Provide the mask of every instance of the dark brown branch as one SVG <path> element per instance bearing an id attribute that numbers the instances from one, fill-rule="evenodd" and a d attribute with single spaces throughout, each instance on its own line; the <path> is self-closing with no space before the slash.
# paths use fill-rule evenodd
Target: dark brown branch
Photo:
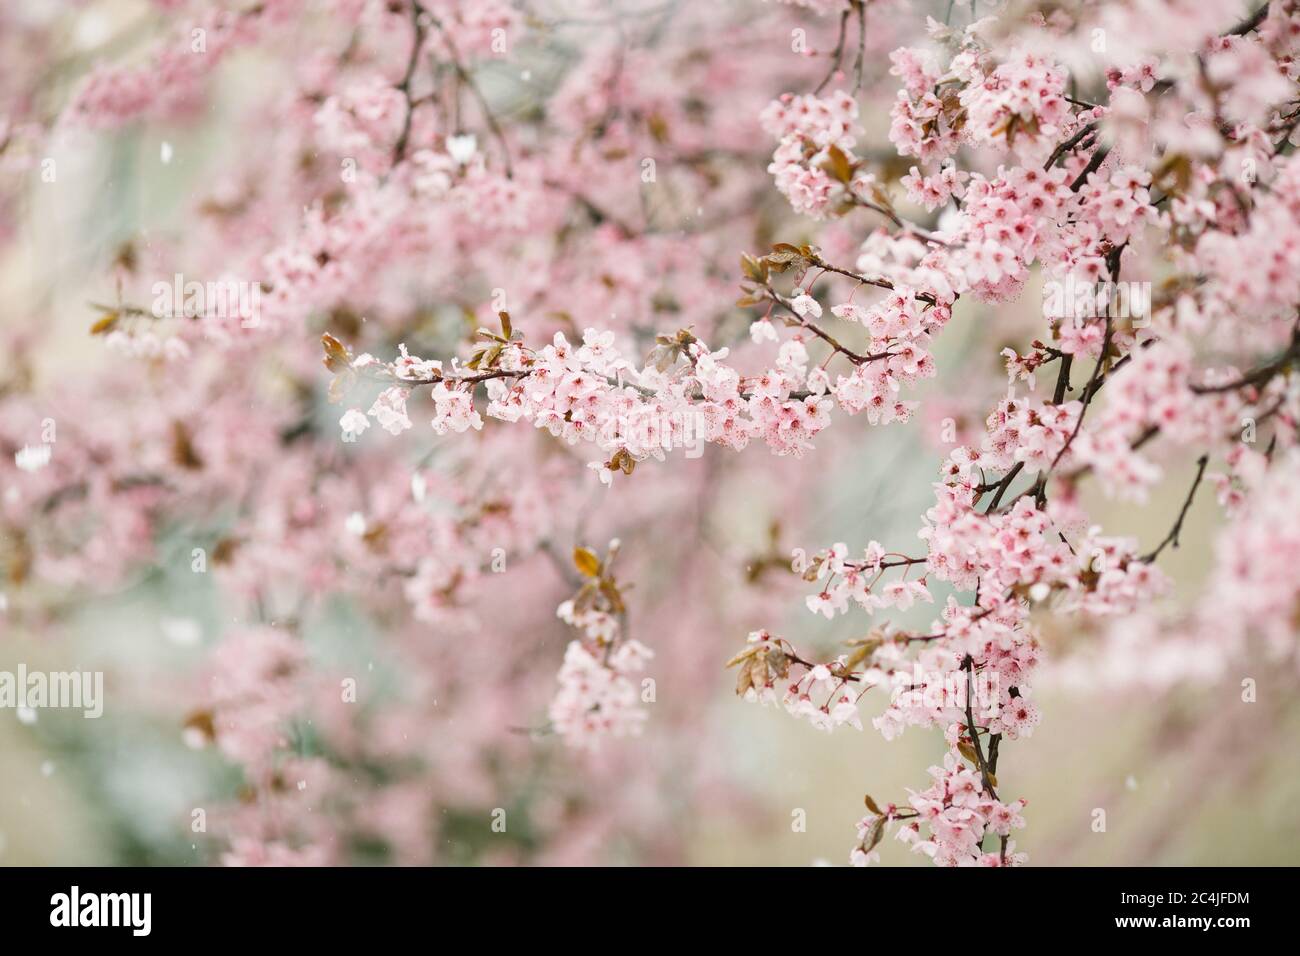
<path id="1" fill-rule="evenodd" d="M 1050 170 L 1065 154 L 1078 146 L 1089 136 L 1096 133 L 1099 124 L 1094 122 L 1085 125 L 1071 137 L 1056 147 L 1044 165 L 1044 171 Z"/>
<path id="2" fill-rule="evenodd" d="M 1113 334 L 1113 324 L 1109 315 L 1105 318 L 1105 330 L 1099 356 L 1088 383 L 1083 392 L 1083 400 L 1079 416 L 1069 437 L 1055 457 L 1048 469 L 1048 476 L 1054 470 L 1081 430 L 1085 415 L 1098 386 L 1100 373 L 1106 361 Z M 1042 479 L 1045 483 L 1046 476 Z"/>
<path id="3" fill-rule="evenodd" d="M 1053 396 L 1053 404 L 1059 406 L 1063 401 L 1066 393 L 1070 388 L 1070 373 L 1074 355 L 1063 353 Z"/>
<path id="4" fill-rule="evenodd" d="M 896 287 L 893 282 L 885 278 L 865 276 L 836 266 L 815 255 L 808 259 L 813 267 L 851 279 L 859 283 L 872 286 L 890 291 L 894 291 Z M 936 297 L 928 293 L 917 293 L 915 297 L 919 300 L 932 305 L 937 303 Z"/>
<path id="5" fill-rule="evenodd" d="M 424 44 L 426 28 L 421 17 L 421 8 L 419 3 L 413 0 L 411 7 L 413 36 L 412 46 L 404 74 L 397 87 L 405 99 L 406 110 L 402 129 L 394 148 L 394 165 L 404 158 L 408 143 L 414 114 L 417 104 L 411 95 L 411 88 L 420 52 Z"/>
<path id="6" fill-rule="evenodd" d="M 1208 462 L 1208 455 L 1202 455 L 1198 460 L 1198 469 L 1194 480 L 1172 528 L 1166 537 L 1153 551 L 1141 558 L 1143 562 L 1150 563 L 1154 562 L 1165 548 L 1171 544 L 1175 548 L 1179 548 L 1179 537 L 1186 517 L 1204 475 Z"/>
<path id="7" fill-rule="evenodd" d="M 855 93 L 861 89 L 863 81 L 863 74 L 865 51 L 866 12 L 865 8 L 866 0 L 849 0 L 857 15 L 858 35 L 858 49 L 855 67 Z"/>
<path id="8" fill-rule="evenodd" d="M 1278 374 L 1288 369 L 1296 359 L 1300 357 L 1300 326 L 1292 334 L 1291 344 L 1279 358 L 1232 381 L 1214 385 L 1191 385 L 1190 390 L 1197 394 L 1215 394 L 1228 392 L 1252 386 L 1265 384 Z"/>
<path id="9" fill-rule="evenodd" d="M 786 310 L 796 323 L 827 343 L 836 352 L 843 355 L 856 365 L 861 365 L 887 358 L 894 353 L 886 352 L 862 354 L 848 348 L 823 329 L 798 313 L 789 302 L 769 287 L 767 291 L 769 300 Z"/>
<path id="10" fill-rule="evenodd" d="M 438 32 L 447 47 L 452 66 L 461 82 L 468 88 L 478 103 L 488 128 L 501 149 L 504 167 L 507 178 L 513 178 L 513 170 L 510 150 L 504 134 L 486 98 L 463 63 L 450 32 L 438 17 L 429 11 L 417 0 L 412 1 L 419 15 L 426 17 Z"/>
<path id="11" fill-rule="evenodd" d="M 1231 36 L 1243 36 L 1251 32 L 1261 25 L 1268 13 L 1270 3 L 1266 2 L 1251 15 L 1229 31 L 1226 35 Z"/>
<path id="12" fill-rule="evenodd" d="M 1024 462 L 1020 461 L 1013 466 L 996 486 L 996 493 L 985 513 L 988 514 L 993 512 L 997 507 L 1008 488 L 1018 474 L 1023 470 Z"/>
<path id="13" fill-rule="evenodd" d="M 1109 147 L 1100 147 L 1094 151 L 1088 164 L 1070 185 L 1070 191 L 1077 192 L 1085 184 L 1089 176 L 1099 168 L 1106 158 L 1109 152 Z"/>
<path id="14" fill-rule="evenodd" d="M 841 14 L 838 31 L 838 39 L 832 55 L 832 62 L 829 70 L 814 91 L 814 95 L 819 95 L 839 69 L 843 51 L 846 35 L 847 22 L 852 11 L 846 8 Z"/>
<path id="15" fill-rule="evenodd" d="M 997 801 L 998 797 L 991 778 L 991 772 L 985 758 L 981 742 L 976 729 L 973 711 L 974 685 L 974 665 L 973 660 L 969 654 L 964 657 L 963 666 L 968 676 L 966 707 L 967 728 L 977 760 L 977 766 L 980 772 L 984 789 L 992 799 Z"/>

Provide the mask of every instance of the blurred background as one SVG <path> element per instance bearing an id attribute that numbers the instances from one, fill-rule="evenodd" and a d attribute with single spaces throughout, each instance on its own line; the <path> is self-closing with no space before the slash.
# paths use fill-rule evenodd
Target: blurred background
<path id="1" fill-rule="evenodd" d="M 996 352 L 1038 322 L 1038 289 L 1031 286 L 1021 301 L 996 308 L 965 303 L 936 348 L 940 374 L 918 396 L 936 408 L 907 425 L 872 429 L 863 420 L 839 420 L 802 462 L 777 460 L 762 446 L 638 469 L 635 481 L 674 483 L 658 513 L 639 514 L 625 485 L 592 499 L 587 543 L 622 537 L 636 584 L 633 633 L 658 653 L 653 669 L 668 718 L 655 705 L 641 739 L 610 741 L 596 757 L 567 754 L 552 737 L 516 733 L 476 797 L 447 796 L 440 777 L 424 780 L 430 847 L 412 856 L 353 848 L 348 862 L 589 862 L 730 865 L 846 863 L 865 794 L 900 803 L 945 751 L 940 734 L 912 729 L 890 744 L 870 727 L 824 734 L 786 714 L 739 701 L 723 664 L 753 627 L 766 626 L 821 654 L 872 626 L 859 612 L 828 622 L 802 607 L 808 587 L 779 569 L 752 578 L 756 556 L 874 540 L 911 553 L 943 447 L 939 422 L 950 415 L 970 428 L 969 410 L 992 406 L 1004 385 Z M 219 861 L 222 845 L 190 828 L 192 809 L 238 802 L 247 782 L 217 748 L 189 746 L 184 733 L 209 655 L 225 633 L 254 619 L 228 599 L 215 576 L 189 573 L 190 534 L 174 526 L 159 534 L 155 554 L 108 590 L 62 592 L 48 617 L 13 614 L 39 601 L 10 587 L 9 612 L 0 614 L 0 670 L 103 670 L 108 701 L 103 719 L 46 709 L 29 721 L 0 709 L 0 865 L 200 864 Z M 1300 715 L 1292 677 L 1245 661 L 1239 675 L 1207 684 L 1163 690 L 1116 687 L 1079 670 L 1049 669 L 1035 691 L 1045 716 L 1033 736 L 1002 748 L 1001 791 L 1027 799 L 1028 828 L 1013 837 L 1034 865 L 1300 864 Z M 274 56 L 251 49 L 221 67 L 201 118 L 140 124 L 94 137 L 54 135 L 48 145 L 60 168 L 58 188 L 43 186 L 31 167 L 10 170 L 0 266 L 0 320 L 7 334 L 40 328 L 29 397 L 37 416 L 50 387 L 90 380 L 116 359 L 87 330 L 96 315 L 88 304 L 114 299 L 107 268 L 126 243 L 185 232 L 193 206 L 238 154 L 258 151 L 231 123 L 266 97 L 268 80 L 286 72 Z M 29 4 L 8 0 L 5 13 L 58 44 L 17 68 L 50 70 L 36 89 L 54 111 L 92 61 L 127 57 L 165 29 L 166 4 L 127 2 Z M 400 695 L 404 666 L 383 623 L 341 598 L 317 603 L 302 628 L 314 666 L 327 673 L 366 674 L 373 696 Z M 528 841 L 501 854 L 485 838 L 486 810 L 507 805 L 539 832 L 582 803 L 550 808 L 546 797 L 623 774 L 636 781 L 601 827 L 554 830 L 573 852 L 547 856 Z M 529 616 L 508 626 L 541 649 L 532 698 L 519 710 L 540 722 L 569 633 L 550 611 L 569 591 L 545 557 L 510 571 Z M 1153 546 L 1169 529 L 1195 466 L 1172 464 L 1166 491 L 1142 507 L 1088 498 L 1096 522 Z M 1183 603 L 1194 600 L 1208 571 L 1218 508 L 1202 493 L 1187 516 L 1180 548 L 1161 557 Z M 726 17 L 768 17 L 761 30 L 779 38 L 808 13 L 767 4 L 729 3 Z M 466 745 L 462 725 L 431 710 L 425 728 L 433 754 Z M 1094 635 L 1050 619 L 1042 622 L 1051 655 L 1089 647 Z M 751 142 L 733 143 L 758 181 L 771 143 L 754 128 Z M 868 98 L 863 121 L 882 144 L 889 100 Z M 888 82 L 882 53 L 899 40 L 892 25 L 872 37 L 873 71 Z M 888 839 L 880 848 L 885 866 L 928 863 Z M 353 767 L 334 767 L 353 781 L 333 784 L 361 805 L 371 799 Z M 496 102 L 516 95 L 489 67 L 482 82 Z M 902 626 L 927 627 L 935 609 L 923 606 L 895 619 Z M 810 25 L 819 49 L 833 42 L 833 17 Z M 320 756 L 305 731 L 292 736 L 302 756 Z M 682 675 L 663 662 L 677 652 L 693 662 Z M 790 69 L 801 78 L 821 76 L 824 62 Z M 1257 701 L 1245 705 L 1240 681 L 1257 681 Z M 337 416 L 317 391 L 316 400 L 328 430 Z M 699 744 L 688 762 L 678 754 L 684 738 Z M 744 338 L 745 318 L 731 315 L 729 329 Z M 1106 810 L 1106 832 L 1094 831 L 1096 809 Z M 791 828 L 796 810 L 806 813 L 806 832 Z M 541 75 L 550 59 L 535 51 L 532 66 Z M 518 713 L 492 729 L 508 737 Z M 759 101 L 782 91 L 778 77 Z M 884 708 L 866 700 L 864 719 Z"/>

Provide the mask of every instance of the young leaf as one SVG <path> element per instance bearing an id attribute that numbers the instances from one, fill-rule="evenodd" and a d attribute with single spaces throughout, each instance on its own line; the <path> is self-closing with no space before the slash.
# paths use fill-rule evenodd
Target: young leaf
<path id="1" fill-rule="evenodd" d="M 824 165 L 825 171 L 838 181 L 847 184 L 852 180 L 853 167 L 846 154 L 837 146 L 832 144 L 828 149 L 828 159 Z"/>
<path id="2" fill-rule="evenodd" d="M 878 816 L 872 825 L 870 830 L 862 842 L 864 848 L 868 853 L 879 844 L 883 835 L 885 820 L 885 816 Z"/>
<path id="3" fill-rule="evenodd" d="M 348 351 L 339 340 L 329 333 L 324 333 L 321 338 L 325 353 L 324 365 L 331 371 L 340 371 L 350 365 L 350 357 Z"/>
<path id="4" fill-rule="evenodd" d="M 977 753 L 972 745 L 962 740 L 958 745 L 958 749 L 962 756 L 969 761 L 972 765 L 977 766 L 979 762 Z"/>
<path id="5" fill-rule="evenodd" d="M 602 566 L 598 557 L 591 549 L 584 547 L 576 547 L 574 551 L 574 562 L 578 571 L 587 577 L 594 578 L 599 576 Z"/>
<path id="6" fill-rule="evenodd" d="M 744 660 L 753 656 L 763 649 L 761 644 L 756 644 L 748 647 L 735 655 L 726 663 L 725 667 L 728 668 L 732 667 Z"/>

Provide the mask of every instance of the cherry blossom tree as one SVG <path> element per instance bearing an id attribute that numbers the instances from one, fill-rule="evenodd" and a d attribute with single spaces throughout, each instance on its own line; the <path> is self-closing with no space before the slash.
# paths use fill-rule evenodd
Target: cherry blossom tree
<path id="1" fill-rule="evenodd" d="M 66 188 L 80 156 L 152 134 L 171 141 L 204 129 L 223 157 L 170 227 L 123 232 L 90 271 L 78 319 L 102 359 L 92 375 L 51 375 L 42 303 L 8 325 L 0 410 L 5 619 L 53 634 L 70 604 L 128 587 L 151 569 L 209 576 L 226 613 L 201 670 L 156 707 L 184 707 L 183 738 L 239 768 L 243 792 L 214 811 L 213 857 L 230 864 L 355 862 L 377 844 L 388 861 L 585 862 L 615 832 L 636 859 L 680 859 L 687 815 L 721 792 L 740 815 L 746 802 L 715 770 L 707 699 L 726 665 L 743 700 L 776 706 L 822 730 L 932 731 L 947 753 L 911 791 L 867 794 L 861 821 L 844 820 L 846 858 L 866 865 L 888 835 L 944 866 L 1025 863 L 1027 806 L 1001 779 L 1040 720 L 1038 677 L 1060 666 L 1156 685 L 1222 679 L 1252 654 L 1294 673 L 1300 569 L 1300 170 L 1299 3 L 810 1 L 718 4 L 420 0 L 152 0 L 136 21 L 70 56 L 61 32 L 83 3 L 47 17 L 0 11 L 6 69 L 0 102 L 0 241 L 22 244 L 18 213 L 33 190 Z M 825 543 L 790 539 L 835 457 L 872 444 L 881 426 L 926 433 L 933 477 L 914 537 L 881 541 L 849 520 Z M 1199 494 L 1223 512 L 1209 583 L 1191 604 L 1175 602 L 1163 567 Z M 388 681 L 319 664 L 312 639 L 339 618 L 384 661 Z M 1089 503 L 1106 499 L 1167 514 L 1168 534 L 1154 542 L 1096 522 Z M 800 635 L 811 615 L 855 617 L 858 636 L 831 652 Z M 737 508 L 769 532 L 760 552 L 726 535 L 722 514 Z M 682 786 L 681 806 L 645 800 L 653 776 Z M 936 390 L 950 361 L 961 384 Z M 1088 640 L 1044 640 L 1048 626 Z"/>

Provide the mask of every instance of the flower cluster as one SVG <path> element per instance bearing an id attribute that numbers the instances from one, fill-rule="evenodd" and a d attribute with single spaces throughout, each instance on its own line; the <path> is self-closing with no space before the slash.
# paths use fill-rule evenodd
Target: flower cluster
<path id="1" fill-rule="evenodd" d="M 575 597 L 560 604 L 556 615 L 567 624 L 584 632 L 584 639 L 569 642 L 558 678 L 560 686 L 549 708 L 551 726 L 570 746 L 593 749 L 605 738 L 639 734 L 648 715 L 640 704 L 654 700 L 653 692 L 644 697 L 635 676 L 655 654 L 644 645 L 624 635 L 627 612 L 619 586 L 612 570 L 621 542 L 613 540 L 603 561 L 589 549 L 579 547 L 574 554 L 574 564 L 585 581 Z"/>
<path id="2" fill-rule="evenodd" d="M 786 642 L 762 630 L 749 634 L 749 646 L 730 661 L 728 666 L 739 666 L 737 690 L 746 700 L 782 706 L 790 715 L 808 719 L 813 726 L 828 731 L 845 724 L 862 730 L 857 701 L 870 686 L 866 674 L 852 671 L 853 661 L 846 654 L 829 664 L 810 664 L 798 658 Z"/>
<path id="3" fill-rule="evenodd" d="M 605 660 L 596 657 L 579 641 L 570 642 L 566 650 L 558 678 L 560 686 L 550 706 L 549 715 L 553 729 L 574 747 L 591 747 L 604 738 L 639 734 L 648 715 L 641 705 L 641 688 L 636 676 L 654 654 L 638 642 L 630 640 L 623 643 Z"/>
<path id="4" fill-rule="evenodd" d="M 928 789 L 910 793 L 909 803 L 916 812 L 914 819 L 897 829 L 897 838 L 915 851 L 930 856 L 938 866 L 987 866 L 1018 865 L 1027 861 L 1025 855 L 1014 853 L 1014 844 L 1006 840 L 1011 831 L 1026 826 L 1020 812 L 1026 804 L 1023 800 L 1005 803 L 988 796 L 978 774 L 953 754 L 945 755 L 943 765 L 929 768 L 933 783 Z M 987 833 L 1003 839 L 1003 850 L 984 850 L 983 843 Z M 922 825 L 928 829 L 928 839 L 922 833 Z"/>
<path id="5" fill-rule="evenodd" d="M 404 406 L 409 388 L 429 384 L 436 412 L 431 427 L 440 434 L 484 427 L 474 400 L 474 386 L 483 382 L 488 400 L 483 414 L 505 422 L 528 421 L 569 445 L 593 444 L 602 457 L 589 463 L 607 484 L 618 471 L 630 474 L 636 463 L 682 449 L 697 455 L 706 441 L 742 450 L 751 440 L 763 440 L 776 454 L 799 456 L 812 447 L 812 440 L 829 422 L 830 400 L 823 375 L 819 389 L 804 346 L 797 338 L 781 345 L 775 366 L 760 374 L 746 377 L 727 364 L 728 349 L 713 351 L 687 331 L 667 341 L 668 358 L 640 368 L 622 356 L 609 333 L 588 329 L 576 348 L 558 331 L 549 345 L 534 351 L 518 340 L 505 340 L 492 350 L 490 371 L 424 360 L 402 351 L 402 358 L 385 365 L 366 353 L 351 360 L 346 377 L 376 379 L 387 384 L 367 413 L 395 433 L 409 425 Z M 365 430 L 366 417 L 353 408 L 339 421 L 345 437 L 354 437 Z"/>
<path id="6" fill-rule="evenodd" d="M 942 735 L 947 754 L 926 787 L 881 808 L 869 797 L 851 862 L 874 862 L 886 832 L 942 865 L 1021 864 L 1010 835 L 1026 824 L 1004 765 L 1041 721 L 1045 658 L 1069 676 L 1158 683 L 1220 679 L 1257 654 L 1284 674 L 1295 665 L 1300 461 L 1300 3 L 1277 0 L 1234 22 L 1220 3 L 1061 3 L 1031 17 L 957 4 L 947 21 L 877 14 L 889 5 L 808 0 L 728 9 L 682 3 L 628 17 L 577 16 L 563 4 L 416 0 L 205 4 L 167 1 L 161 34 L 152 17 L 97 46 L 94 20 L 67 50 L 62 20 L 1 11 L 0 171 L 0 252 L 44 257 L 18 212 L 68 182 L 63 138 L 140 125 L 133 137 L 209 122 L 217 159 L 170 217 L 100 249 L 86 279 L 87 325 L 106 367 L 86 370 L 47 319 L 53 282 L 6 331 L 0 386 L 0 614 L 31 630 L 64 630 L 74 603 L 192 573 L 218 614 L 209 650 L 188 626 L 162 629 L 203 677 L 156 701 L 190 745 L 212 747 L 244 775 L 248 798 L 220 809 L 208 857 L 234 865 L 354 862 L 371 846 L 391 861 L 581 862 L 607 844 L 684 857 L 683 816 L 725 802 L 711 735 L 668 731 L 710 725 L 708 667 L 740 633 L 736 693 L 827 729 L 870 724 L 888 740 L 917 727 Z M 877 455 L 864 427 L 919 418 L 942 436 L 912 548 L 873 541 L 854 551 L 846 502 Z M 823 655 L 765 629 L 788 598 L 779 528 L 820 522 L 832 507 L 831 546 L 795 563 L 809 617 L 871 616 L 869 633 Z M 154 280 L 184 271 L 241 278 L 262 295 L 258 324 L 206 308 L 186 317 L 144 307 Z M 1222 510 L 1208 580 L 1181 605 L 1161 561 L 1216 506 Z M 530 824 L 486 849 L 457 831 L 464 819 L 518 805 Z M 1168 513 L 1164 536 L 1102 528 L 1093 489 L 1120 523 L 1131 500 Z M 733 562 L 754 519 L 771 526 L 770 547 L 738 582 Z M 252 92 L 223 85 L 245 55 L 275 81 Z M 649 663 L 681 693 L 657 703 Z M 618 533 L 603 558 L 580 544 Z M 682 796 L 649 808 L 652 788 Z M 819 38 L 791 57 L 790 36 Z M 726 528 L 735 499 L 747 520 Z"/>
<path id="7" fill-rule="evenodd" d="M 854 174 L 856 162 L 852 149 L 859 133 L 857 100 L 842 90 L 827 98 L 786 94 L 770 104 L 760 116 L 764 129 L 780 141 L 767 171 L 773 174 L 777 188 L 789 201 L 795 211 L 819 218 L 826 216 L 833 205 L 852 203 L 854 194 L 867 195 L 874 180 L 868 173 Z"/>

